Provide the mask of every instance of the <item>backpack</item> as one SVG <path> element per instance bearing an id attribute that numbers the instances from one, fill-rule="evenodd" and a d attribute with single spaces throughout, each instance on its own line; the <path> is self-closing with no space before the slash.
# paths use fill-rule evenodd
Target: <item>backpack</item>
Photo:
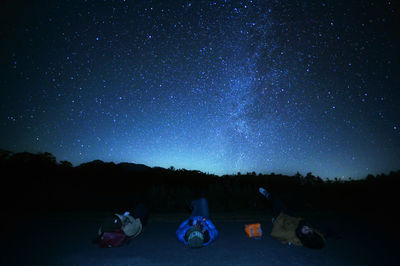
<path id="1" fill-rule="evenodd" d="M 104 232 L 100 235 L 98 239 L 99 245 L 100 248 L 113 247 L 117 247 L 122 245 L 126 239 L 127 237 L 125 233 L 121 230 L 115 230 L 117 231 L 108 232 Z"/>
<path id="2" fill-rule="evenodd" d="M 255 239 L 260 239 L 262 236 L 263 232 L 260 223 L 254 223 L 252 224 L 246 224 L 244 227 L 245 235 L 246 233 L 247 237 Z"/>

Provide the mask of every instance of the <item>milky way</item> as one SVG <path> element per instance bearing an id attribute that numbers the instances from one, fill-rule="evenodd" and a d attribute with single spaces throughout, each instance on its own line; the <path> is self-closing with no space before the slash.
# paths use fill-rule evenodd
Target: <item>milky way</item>
<path id="1" fill-rule="evenodd" d="M 147 1 L 62 1 L 40 2 L 5 1 L 1 6 L 1 63 L 0 148 L 13 151 L 50 152 L 60 160 L 67 160 L 76 165 L 96 159 L 105 161 L 141 163 L 154 166 L 194 169 L 219 175 L 240 172 L 274 173 L 290 174 L 311 172 L 324 178 L 343 177 L 357 178 L 400 169 L 400 108 L 399 37 L 396 31 L 399 27 L 399 7 L 390 1 Z"/>

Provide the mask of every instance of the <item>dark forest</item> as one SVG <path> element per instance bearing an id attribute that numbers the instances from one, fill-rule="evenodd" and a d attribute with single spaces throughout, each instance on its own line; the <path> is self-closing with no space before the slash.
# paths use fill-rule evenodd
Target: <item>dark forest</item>
<path id="1" fill-rule="evenodd" d="M 151 168 L 141 164 L 104 162 L 97 160 L 74 167 L 67 161 L 59 161 L 50 153 L 14 153 L 7 151 L 1 151 L 2 187 L 2 204 L 16 213 L 28 213 L 33 210 L 47 212 L 71 210 L 96 210 L 103 211 L 122 210 L 139 201 L 146 201 L 154 212 L 175 212 L 184 210 L 187 201 L 199 197 L 207 197 L 211 210 L 220 212 L 229 211 L 256 210 L 268 208 L 267 203 L 255 191 L 262 185 L 277 194 L 295 210 L 324 210 L 375 213 L 381 215 L 392 215 L 388 211 L 396 206 L 396 193 L 399 183 L 400 171 L 377 175 L 369 175 L 362 179 L 352 180 L 351 178 L 344 180 L 335 178 L 334 180 L 324 179 L 309 173 L 304 176 L 299 173 L 292 176 L 277 174 L 238 173 L 234 175 L 218 176 L 192 170 L 155 167 Z"/>

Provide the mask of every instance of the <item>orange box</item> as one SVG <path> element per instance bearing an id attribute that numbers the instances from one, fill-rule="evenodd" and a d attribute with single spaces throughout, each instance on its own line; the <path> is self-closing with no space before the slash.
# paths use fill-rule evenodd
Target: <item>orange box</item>
<path id="1" fill-rule="evenodd" d="M 254 223 L 252 224 L 247 224 L 244 226 L 244 230 L 246 234 L 249 238 L 253 238 L 258 239 L 262 237 L 263 233 L 260 223 Z"/>

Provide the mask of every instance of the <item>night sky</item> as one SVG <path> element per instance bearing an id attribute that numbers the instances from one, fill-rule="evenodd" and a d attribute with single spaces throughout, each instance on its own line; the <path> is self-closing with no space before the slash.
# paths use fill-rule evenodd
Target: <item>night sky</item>
<path id="1" fill-rule="evenodd" d="M 400 62 L 399 5 L 393 1 L 354 1 L 348 0 L 318 1 L 148 1 L 8 1 L 0 3 L 1 68 L 0 73 L 1 100 L 0 105 L 0 148 L 16 152 L 51 152 L 59 160 L 68 160 L 75 165 L 97 159 L 105 161 L 142 163 L 151 166 L 183 168 L 222 175 L 243 172 L 294 174 L 311 172 L 324 178 L 345 177 L 359 178 L 400 169 Z"/>

